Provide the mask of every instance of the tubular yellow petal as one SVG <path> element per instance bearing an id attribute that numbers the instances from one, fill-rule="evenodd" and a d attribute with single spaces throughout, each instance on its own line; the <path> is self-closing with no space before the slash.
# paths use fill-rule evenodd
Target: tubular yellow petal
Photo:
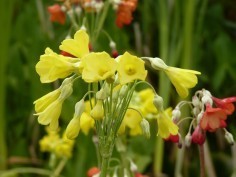
<path id="1" fill-rule="evenodd" d="M 81 130 L 84 134 L 88 135 L 89 131 L 89 130 L 93 128 L 95 123 L 94 119 L 90 116 L 89 115 L 88 113 L 84 113 L 81 115 L 80 122 L 80 126 Z"/>
<path id="2" fill-rule="evenodd" d="M 81 58 L 87 54 L 89 53 L 89 37 L 85 30 L 80 30 L 76 32 L 74 36 L 74 39 L 66 39 L 63 41 L 62 42 L 60 46 L 59 45 L 60 50 L 62 50 L 71 54 L 79 58 Z"/>
<path id="3" fill-rule="evenodd" d="M 74 139 L 78 136 L 80 129 L 80 117 L 74 117 L 69 123 L 66 129 L 66 132 L 65 133 L 67 138 L 70 139 Z"/>
<path id="4" fill-rule="evenodd" d="M 35 107 L 35 111 L 38 113 L 43 111 L 53 102 L 59 97 L 60 93 L 60 89 L 57 89 L 47 94 L 40 98 L 35 101 L 34 100 Z"/>
<path id="5" fill-rule="evenodd" d="M 183 69 L 173 67 L 169 67 L 165 70 L 164 70 L 167 75 L 176 89 L 177 93 L 182 97 L 184 98 L 187 97 L 189 93 L 188 89 L 191 88 L 192 88 L 197 84 L 198 80 L 196 75 L 198 74 L 202 74 L 200 72 L 191 70 Z"/>

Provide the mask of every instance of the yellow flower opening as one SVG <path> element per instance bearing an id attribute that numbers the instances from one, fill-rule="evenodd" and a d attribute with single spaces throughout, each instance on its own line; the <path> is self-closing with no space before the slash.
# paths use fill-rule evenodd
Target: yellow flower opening
<path id="1" fill-rule="evenodd" d="M 36 65 L 36 71 L 39 75 L 40 77 L 40 81 L 43 83 L 49 83 L 54 81 L 60 78 L 64 78 L 68 76 L 74 72 L 78 72 L 79 68 L 79 66 L 75 65 L 76 60 L 69 57 L 65 57 L 61 55 L 59 55 L 53 52 L 51 49 L 47 48 L 44 55 L 41 55 L 40 60 Z"/>
<path id="2" fill-rule="evenodd" d="M 189 93 L 188 89 L 191 88 L 192 88 L 196 85 L 198 81 L 197 74 L 201 74 L 201 73 L 197 71 L 184 69 L 172 67 L 168 67 L 164 70 L 167 75 L 176 89 L 177 93 L 183 98 L 187 97 Z"/>
<path id="3" fill-rule="evenodd" d="M 56 99 L 58 100 L 56 100 L 47 107 L 44 111 L 37 114 L 35 114 L 39 116 L 38 118 L 38 122 L 43 125 L 47 125 L 49 124 L 50 129 L 53 130 L 57 130 L 58 126 L 58 120 L 61 113 L 61 111 L 63 100 Z"/>
<path id="4" fill-rule="evenodd" d="M 42 112 L 53 102 L 58 98 L 59 98 L 61 91 L 60 91 L 61 89 L 59 88 L 47 94 L 40 98 L 35 101 L 34 100 L 35 108 L 36 113 Z"/>
<path id="5" fill-rule="evenodd" d="M 115 72 L 117 68 L 117 63 L 114 59 L 110 57 L 110 55 L 105 52 L 101 52 L 97 53 L 91 53 L 82 58 L 81 60 L 83 68 L 82 75 L 82 79 L 89 83 L 94 82 L 95 82 L 107 79 L 113 76 L 114 76 Z"/>
<path id="6" fill-rule="evenodd" d="M 162 111 L 160 112 L 157 118 L 158 127 L 158 131 L 157 135 L 164 139 L 168 138 L 171 135 L 177 135 L 178 133 L 178 129 L 179 129 L 177 125 L 173 123 L 169 115 L 169 113 L 171 110 L 172 109 L 168 109 L 164 111 Z"/>
<path id="7" fill-rule="evenodd" d="M 93 128 L 95 123 L 94 119 L 87 113 L 84 112 L 81 116 L 80 121 L 80 127 L 82 132 L 86 135 L 88 135 L 89 131 L 89 130 Z"/>
<path id="8" fill-rule="evenodd" d="M 120 56 L 116 59 L 118 62 L 119 63 L 117 71 L 118 71 L 118 75 L 119 79 L 121 85 L 132 82 L 137 79 L 144 80 L 146 80 L 145 79 L 147 75 L 147 71 L 145 70 L 144 63 L 141 59 L 128 53 L 129 52 L 125 52 L 124 54 Z"/>
<path id="9" fill-rule="evenodd" d="M 60 50 L 62 50 L 71 54 L 79 58 L 81 58 L 89 53 L 89 37 L 85 30 L 80 30 L 76 32 L 74 36 L 74 39 L 66 39 L 63 41 L 62 42 L 60 46 L 59 45 Z"/>

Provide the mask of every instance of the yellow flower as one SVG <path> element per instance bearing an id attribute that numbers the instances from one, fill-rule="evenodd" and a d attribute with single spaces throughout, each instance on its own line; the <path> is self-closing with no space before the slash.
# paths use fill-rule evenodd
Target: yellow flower
<path id="1" fill-rule="evenodd" d="M 72 152 L 74 145 L 74 140 L 71 140 L 66 137 L 65 133 L 64 133 L 62 138 L 60 140 L 55 146 L 53 152 L 59 157 L 65 157 L 70 158 L 72 154 Z"/>
<path id="2" fill-rule="evenodd" d="M 113 76 L 114 76 L 118 64 L 117 63 L 114 59 L 110 57 L 110 55 L 105 52 L 101 52 L 97 53 L 91 53 L 82 58 L 81 59 L 81 63 L 83 68 L 82 73 L 82 79 L 89 83 L 94 82 L 95 82 L 107 79 Z"/>
<path id="3" fill-rule="evenodd" d="M 125 52 L 123 55 L 119 56 L 116 60 L 119 62 L 118 69 L 117 68 L 119 80 L 122 85 L 133 81 L 137 79 L 144 80 L 146 80 L 145 79 L 147 75 L 147 71 L 145 70 L 144 63 L 141 59 L 128 53 L 129 52 Z"/>
<path id="4" fill-rule="evenodd" d="M 198 80 L 196 75 L 201 73 L 197 71 L 184 69 L 172 67 L 168 67 L 164 70 L 167 75 L 176 89 L 177 93 L 182 97 L 184 98 L 188 96 L 189 92 L 188 89 L 191 88 L 192 88 L 197 84 Z"/>
<path id="5" fill-rule="evenodd" d="M 74 72 L 79 73 L 80 69 L 80 64 L 78 59 L 78 63 L 76 63 L 76 59 L 73 59 L 69 57 L 65 57 L 61 55 L 59 55 L 53 52 L 51 49 L 47 48 L 44 55 L 41 55 L 40 60 L 36 65 L 36 72 L 39 74 L 41 82 L 44 83 L 49 83 L 54 81 L 60 78 L 64 78 L 68 76 Z"/>
<path id="6" fill-rule="evenodd" d="M 59 47 L 61 51 L 62 50 L 71 54 L 79 58 L 81 58 L 87 54 L 89 53 L 89 37 L 85 30 L 80 30 L 76 32 L 74 36 L 74 39 L 65 39 Z"/>
<path id="7" fill-rule="evenodd" d="M 60 138 L 57 132 L 55 131 L 48 131 L 48 134 L 46 135 L 41 139 L 40 139 L 39 143 L 40 147 L 40 151 L 44 152 L 48 152 L 52 151 L 55 145 L 55 143 L 57 143 L 60 139 Z"/>
<path id="8" fill-rule="evenodd" d="M 164 111 L 160 111 L 160 112 L 157 118 L 158 126 L 158 133 L 157 135 L 164 139 L 168 138 L 171 135 L 177 135 L 178 133 L 178 126 L 172 122 L 171 117 L 170 119 L 170 115 L 171 109 L 168 109 Z"/>
<path id="9" fill-rule="evenodd" d="M 81 130 L 84 134 L 88 135 L 89 131 L 89 130 L 93 128 L 95 123 L 94 119 L 87 113 L 84 112 L 81 117 L 80 120 L 80 126 Z"/>
<path id="10" fill-rule="evenodd" d="M 104 117 L 104 113 L 103 104 L 102 100 L 97 100 L 97 103 L 93 108 L 90 113 L 91 117 L 96 120 L 102 120 Z"/>
<path id="11" fill-rule="evenodd" d="M 71 119 L 71 120 L 67 126 L 66 131 L 66 135 L 68 139 L 74 139 L 78 136 L 80 129 L 80 117 L 75 117 Z"/>
<path id="12" fill-rule="evenodd" d="M 38 113 L 43 111 L 53 102 L 60 96 L 61 91 L 60 91 L 61 89 L 59 88 L 47 94 L 40 98 L 35 101 L 34 100 L 35 107 L 35 111 Z"/>
<path id="13" fill-rule="evenodd" d="M 35 115 L 38 115 L 38 122 L 43 125 L 47 125 L 49 124 L 50 129 L 53 130 L 57 130 L 58 126 L 58 120 L 61 113 L 61 111 L 63 100 L 58 99 L 56 100 L 47 107 L 44 111 L 37 114 Z"/>
<path id="14" fill-rule="evenodd" d="M 120 135 L 122 133 L 124 133 L 126 125 L 130 130 L 130 135 L 134 136 L 140 134 L 142 134 L 142 130 L 140 124 L 142 120 L 142 118 L 139 113 L 135 110 L 131 109 L 129 109 L 127 110 L 121 125 L 119 131 Z"/>
<path id="15" fill-rule="evenodd" d="M 138 93 L 139 97 L 140 95 L 141 101 L 141 110 L 144 117 L 148 114 L 157 114 L 157 110 L 154 104 L 153 105 L 154 94 L 153 90 L 149 88 L 143 90 L 139 92 Z"/>

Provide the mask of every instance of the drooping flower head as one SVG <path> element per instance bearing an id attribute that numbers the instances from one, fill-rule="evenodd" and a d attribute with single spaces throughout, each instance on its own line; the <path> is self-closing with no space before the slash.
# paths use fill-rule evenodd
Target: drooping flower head
<path id="1" fill-rule="evenodd" d="M 235 106 L 234 106 L 233 102 L 236 102 L 236 97 L 232 97 L 221 99 L 214 97 L 212 97 L 213 100 L 217 107 L 223 109 L 227 115 L 231 115 L 235 110 Z"/>
<path id="2" fill-rule="evenodd" d="M 215 108 L 211 107 L 208 103 L 208 105 L 206 105 L 206 109 L 204 113 L 202 119 L 201 117 L 200 125 L 203 130 L 207 130 L 211 132 L 213 132 L 217 130 L 218 128 L 222 128 L 226 127 L 226 123 L 225 120 L 227 119 L 227 115 L 226 115 L 225 111 L 219 108 Z"/>
<path id="3" fill-rule="evenodd" d="M 53 22 L 57 22 L 63 25 L 64 24 L 66 19 L 66 15 L 64 11 L 63 11 L 61 6 L 59 4 L 55 4 L 53 5 L 48 7 L 48 11 L 50 14 L 50 20 Z"/>
<path id="4" fill-rule="evenodd" d="M 191 137 L 192 142 L 199 145 L 203 145 L 206 139 L 206 135 L 204 131 L 205 130 L 202 130 L 200 126 L 197 126 L 194 131 Z"/>
<path id="5" fill-rule="evenodd" d="M 145 70 L 144 63 L 141 59 L 128 53 L 129 52 L 126 52 L 122 55 L 121 55 L 115 59 L 117 60 L 119 65 L 117 70 L 118 72 L 118 77 L 121 85 L 126 84 L 138 79 L 141 80 L 145 80 L 145 79 L 147 75 L 147 71 Z"/>

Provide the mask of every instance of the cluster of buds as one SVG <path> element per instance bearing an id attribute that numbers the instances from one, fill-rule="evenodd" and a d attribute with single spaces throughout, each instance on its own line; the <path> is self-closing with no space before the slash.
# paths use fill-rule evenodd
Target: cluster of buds
<path id="1" fill-rule="evenodd" d="M 225 133 L 225 138 L 230 144 L 234 144 L 234 140 L 232 134 L 226 130 L 227 125 L 226 121 L 228 116 L 234 112 L 235 108 L 233 102 L 236 102 L 236 97 L 232 97 L 221 99 L 215 97 L 207 90 L 203 89 L 198 91 L 197 91 L 193 97 L 191 102 L 180 102 L 172 113 L 173 115 L 172 120 L 177 123 L 181 121 L 180 119 L 181 115 L 180 108 L 185 104 L 191 104 L 193 117 L 187 134 L 185 137 L 185 145 L 188 146 L 192 143 L 191 142 L 199 145 L 203 145 L 206 139 L 206 132 L 214 132 L 219 129 L 223 129 Z M 192 133 L 192 129 L 194 129 L 193 131 Z"/>

